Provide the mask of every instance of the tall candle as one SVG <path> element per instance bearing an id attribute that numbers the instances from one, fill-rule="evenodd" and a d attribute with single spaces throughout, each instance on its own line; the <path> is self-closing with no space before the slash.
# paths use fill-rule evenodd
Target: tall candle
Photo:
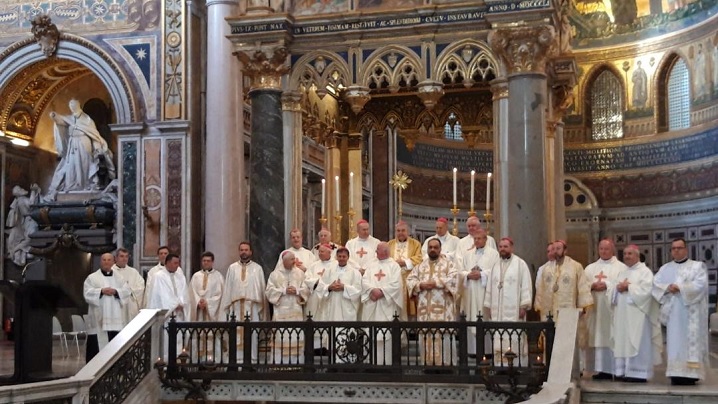
<path id="1" fill-rule="evenodd" d="M 326 180 L 322 178 L 321 183 L 321 216 L 325 218 L 326 202 Z"/>
<path id="2" fill-rule="evenodd" d="M 339 175 L 335 176 L 335 196 L 336 200 L 335 201 L 336 205 L 335 209 L 338 213 L 340 210 L 340 196 L 339 179 Z"/>
<path id="3" fill-rule="evenodd" d="M 486 208 L 487 214 L 490 210 L 490 206 L 491 188 L 491 180 L 492 174 L 490 171 L 487 176 L 487 180 L 486 199 Z"/>
<path id="4" fill-rule="evenodd" d="M 471 173 L 470 195 L 470 210 L 474 212 L 474 202 L 475 182 L 475 170 L 472 170 Z"/>
<path id="5" fill-rule="evenodd" d="M 453 205 L 456 206 L 457 204 L 457 168 L 453 168 Z"/>
<path id="6" fill-rule="evenodd" d="M 349 184 L 349 208 L 353 210 L 354 204 L 353 202 L 354 198 L 354 173 L 350 171 Z"/>

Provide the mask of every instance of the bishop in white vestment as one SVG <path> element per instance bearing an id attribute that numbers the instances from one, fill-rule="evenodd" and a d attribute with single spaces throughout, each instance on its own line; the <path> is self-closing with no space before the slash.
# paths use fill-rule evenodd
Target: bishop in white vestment
<path id="1" fill-rule="evenodd" d="M 645 382 L 653 376 L 654 366 L 661 363 L 662 341 L 661 329 L 658 320 L 658 305 L 652 296 L 653 278 L 652 272 L 644 263 L 640 262 L 640 249 L 633 244 L 624 248 L 624 263 L 629 267 L 618 275 L 618 282 L 615 286 L 608 289 L 614 308 L 614 313 L 612 327 L 612 344 L 615 360 L 614 371 L 616 376 L 624 377 L 624 381 L 633 382 Z"/>
<path id="2" fill-rule="evenodd" d="M 377 258 L 364 273 L 362 277 L 362 287 L 361 300 L 362 304 L 361 321 L 393 321 L 395 316 L 399 316 L 402 310 L 403 300 L 403 286 L 400 266 L 389 256 L 389 246 L 385 243 L 380 243 L 377 247 Z M 375 346 L 376 360 L 375 365 L 392 365 L 392 349 L 391 334 L 387 332 L 376 335 Z"/>
<path id="3" fill-rule="evenodd" d="M 101 268 L 89 275 L 86 279 L 83 286 L 83 293 L 88 306 L 89 313 L 88 336 L 86 347 L 86 361 L 89 362 L 126 324 L 123 317 L 123 307 L 128 304 L 132 291 L 121 277 L 117 276 L 112 269 L 115 261 L 113 255 L 105 252 L 101 257 Z"/>
<path id="4" fill-rule="evenodd" d="M 251 260 L 252 256 L 252 250 L 250 242 L 241 242 L 238 247 L 240 259 L 228 267 L 224 290 L 220 304 L 220 311 L 222 319 L 229 319 L 233 316 L 237 322 L 244 322 L 247 317 L 253 322 L 268 320 L 269 310 L 265 295 L 266 284 L 263 270 L 260 265 Z M 237 358 L 240 363 L 244 361 L 244 338 L 243 327 L 239 326 L 237 330 Z M 251 344 L 251 363 L 257 363 L 258 347 L 258 335 L 253 332 Z"/>
<path id="5" fill-rule="evenodd" d="M 409 237 L 409 228 L 407 223 L 403 221 L 399 221 L 395 227 L 395 238 L 387 242 L 390 250 L 390 255 L 397 263 L 401 267 L 404 295 L 403 309 L 400 318 L 403 321 L 416 318 L 416 300 L 408 292 L 406 288 L 406 279 L 414 267 L 423 261 L 421 250 L 421 243 L 416 239 Z"/>
<path id="6" fill-rule="evenodd" d="M 321 317 L 322 321 L 349 322 L 357 321 L 362 289 L 362 276 L 359 271 L 348 264 L 349 254 L 347 248 L 341 247 L 337 250 L 337 261 L 332 261 L 333 265 L 323 273 L 321 281 L 315 292 L 321 297 Z M 347 348 L 346 332 L 342 332 L 342 328 L 337 326 L 333 344 L 328 344 L 328 335 L 325 336 L 325 346 L 331 346 L 335 348 L 334 358 L 336 362 L 353 362 L 353 355 Z M 329 255 L 330 247 L 326 245 L 321 248 L 328 250 L 324 254 Z M 344 331 L 352 331 L 345 328 Z"/>
<path id="7" fill-rule="evenodd" d="M 312 263 L 305 272 L 305 279 L 304 281 L 310 292 L 310 295 L 304 307 L 304 314 L 305 318 L 311 314 L 313 320 L 318 321 L 326 320 L 323 314 L 325 306 L 321 299 L 321 293 L 324 289 L 323 281 L 323 277 L 337 262 L 331 259 L 332 251 L 331 246 L 324 244 L 319 247 L 319 260 Z"/>
<path id="8" fill-rule="evenodd" d="M 448 219 L 441 217 L 435 222 L 436 230 L 436 234 L 425 239 L 422 245 L 422 253 L 423 259 L 428 259 L 428 242 L 432 239 L 438 239 L 441 243 L 442 249 L 441 247 L 442 254 L 451 259 L 454 260 L 460 239 L 452 234 L 448 231 Z"/>
<path id="9" fill-rule="evenodd" d="M 701 262 L 688 259 L 687 245 L 684 239 L 673 240 L 671 248 L 673 261 L 662 266 L 654 278 L 653 296 L 661 305 L 660 320 L 666 327 L 666 337 L 667 365 L 666 374 L 674 385 L 692 385 L 699 380 L 705 380 L 708 363 L 708 337 L 708 281 L 706 265 Z"/>
<path id="10" fill-rule="evenodd" d="M 268 300 L 274 306 L 273 321 L 303 321 L 303 307 L 309 296 L 310 292 L 304 281 L 304 272 L 295 266 L 296 258 L 291 251 L 285 250 L 281 255 L 283 265 L 281 269 L 275 270 L 270 274 L 265 293 Z M 282 329 L 276 329 L 273 338 L 272 350 L 275 364 L 304 364 L 304 336 L 302 331 L 290 333 L 288 329 L 284 329 L 285 334 L 281 334 Z"/>
<path id="11" fill-rule="evenodd" d="M 436 238 L 428 242 L 428 254 L 429 258 L 414 268 L 407 278 L 407 288 L 411 294 L 417 296 L 417 321 L 421 322 L 442 321 L 454 321 L 456 317 L 455 297 L 458 291 L 458 273 L 453 261 L 441 254 L 442 245 Z M 450 335 L 446 329 L 429 329 L 420 331 L 419 342 L 422 359 L 421 363 L 430 366 L 449 366 L 456 364 L 456 348 L 455 344 L 456 336 Z"/>
<path id="12" fill-rule="evenodd" d="M 620 273 L 628 268 L 615 257 L 615 246 L 611 240 L 602 240 L 598 246 L 599 259 L 586 267 L 585 274 L 591 281 L 591 293 L 595 303 L 586 313 L 588 336 L 586 352 L 586 369 L 596 373 L 593 377 L 594 380 L 607 379 L 613 378 L 614 370 L 614 358 L 610 340 L 613 314 L 613 309 L 610 296 L 606 293 L 609 287 L 615 287 Z"/>
<path id="13" fill-rule="evenodd" d="M 527 310 L 531 309 L 532 295 L 531 274 L 525 261 L 513 253 L 514 249 L 513 241 L 507 237 L 503 237 L 499 242 L 499 250 L 500 260 L 492 266 L 484 300 L 484 307 L 488 309 L 489 319 L 493 321 L 521 321 L 525 320 Z M 509 348 L 518 355 L 522 366 L 528 365 L 528 349 L 526 339 L 517 335 L 509 336 L 495 336 L 493 343 L 494 363 L 506 365 L 503 355 Z"/>
<path id="14" fill-rule="evenodd" d="M 370 264 L 372 262 L 376 260 L 376 248 L 380 241 L 369 234 L 369 223 L 365 220 L 361 219 L 356 226 L 357 232 L 357 236 L 346 243 L 346 247 L 350 253 L 350 263 L 363 274 Z"/>
<path id="15" fill-rule="evenodd" d="M 313 246 L 312 250 L 311 250 L 317 260 L 319 260 L 319 248 L 322 244 L 326 244 L 330 246 L 331 252 L 331 260 L 336 260 L 336 251 L 340 246 L 331 240 L 331 233 L 327 228 L 322 228 L 318 233 L 319 242 Z"/>
<path id="16" fill-rule="evenodd" d="M 456 252 L 457 258 L 464 252 L 473 248 L 475 236 L 478 234 L 479 230 L 483 230 L 486 235 L 487 240 L 485 246 L 498 251 L 498 248 L 494 238 L 486 233 L 486 230 L 482 229 L 480 219 L 476 216 L 472 216 L 467 219 L 466 224 L 468 235 L 460 239 L 457 245 Z"/>
<path id="17" fill-rule="evenodd" d="M 123 306 L 123 322 L 127 324 L 138 314 L 140 309 L 144 307 L 143 298 L 144 298 L 145 282 L 138 270 L 127 265 L 129 260 L 129 251 L 123 248 L 117 250 L 115 257 L 115 265 L 112 267 L 115 274 L 121 278 L 125 284 L 129 287 L 131 294 L 127 304 Z"/>
<path id="18" fill-rule="evenodd" d="M 500 259 L 498 251 L 487 246 L 487 235 L 485 230 L 479 229 L 473 238 L 474 242 L 471 249 L 464 251 L 458 256 L 460 263 L 459 282 L 461 294 L 461 310 L 465 315 L 467 321 L 477 321 L 479 316 L 486 319 L 484 311 L 485 293 L 489 278 L 491 269 Z M 469 355 L 476 355 L 476 327 L 470 327 L 467 345 Z M 484 347 L 490 349 L 490 337 Z M 481 341 L 486 339 L 480 337 Z"/>

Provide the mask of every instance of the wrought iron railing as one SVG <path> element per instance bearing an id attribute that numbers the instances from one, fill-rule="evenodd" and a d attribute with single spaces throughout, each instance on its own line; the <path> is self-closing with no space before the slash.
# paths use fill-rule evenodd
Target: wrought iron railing
<path id="1" fill-rule="evenodd" d="M 115 404 L 122 403 L 125 399 L 139 384 L 152 369 L 151 348 L 151 329 L 147 329 L 130 347 L 97 381 L 93 383 L 90 389 L 90 403 L 97 404 Z"/>
<path id="2" fill-rule="evenodd" d="M 168 339 L 167 362 L 159 361 L 158 366 L 163 382 L 202 380 L 202 389 L 207 389 L 211 380 L 258 380 L 353 381 L 443 383 L 474 383 L 498 386 L 503 384 L 516 386 L 527 385 L 539 386 L 545 381 L 553 344 L 555 329 L 552 319 L 545 322 L 513 322 L 467 321 L 462 317 L 459 321 L 451 322 L 316 322 L 312 320 L 292 322 L 252 322 L 247 319 L 242 322 L 177 322 L 172 318 L 167 325 Z M 476 357 L 469 356 L 467 343 L 472 338 L 476 347 Z"/>

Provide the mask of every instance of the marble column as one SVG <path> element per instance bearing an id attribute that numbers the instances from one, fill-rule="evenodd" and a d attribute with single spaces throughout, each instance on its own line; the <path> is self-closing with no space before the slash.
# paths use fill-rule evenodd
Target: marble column
<path id="1" fill-rule="evenodd" d="M 495 29 L 490 32 L 488 39 L 493 50 L 503 59 L 508 71 L 508 106 L 511 112 L 508 118 L 508 130 L 498 135 L 507 137 L 499 140 L 499 155 L 507 158 L 506 162 L 500 161 L 501 192 L 505 193 L 502 205 L 508 210 L 501 215 L 508 223 L 502 224 L 508 232 L 501 235 L 511 237 L 515 244 L 516 253 L 527 262 L 533 273 L 545 262 L 545 243 L 548 239 L 548 219 L 546 213 L 547 194 L 553 190 L 547 189 L 544 179 L 547 164 L 545 152 L 545 138 L 547 98 L 547 77 L 545 71 L 546 61 L 555 45 L 555 31 L 552 26 L 540 25 Z"/>
<path id="2" fill-rule="evenodd" d="M 506 79 L 500 78 L 492 81 L 491 86 L 493 105 L 493 150 L 492 187 L 494 198 L 493 209 L 492 213 L 494 224 L 485 224 L 496 239 L 500 238 L 509 233 L 508 226 L 508 177 L 501 174 L 508 172 L 509 157 L 508 152 L 508 130 L 509 126 L 508 89 L 508 83 Z"/>
<path id="3" fill-rule="evenodd" d="M 204 226 L 206 248 L 215 254 L 215 267 L 224 272 L 232 262 L 236 261 L 238 245 L 245 237 L 245 222 L 246 202 L 244 183 L 244 136 L 242 128 L 242 78 L 239 68 L 239 63 L 232 55 L 233 50 L 231 42 L 226 39 L 231 29 L 224 19 L 235 14 L 238 0 L 207 0 L 207 60 L 212 62 L 207 64 L 205 177 L 204 184 Z"/>
<path id="4" fill-rule="evenodd" d="M 546 215 L 548 219 L 547 240 L 555 240 L 559 239 L 556 232 L 557 213 L 556 210 L 558 197 L 557 186 L 560 181 L 556 174 L 556 132 L 557 122 L 552 119 L 548 119 L 546 123 L 545 149 L 546 167 L 544 174 L 544 180 L 547 190 L 546 211 Z"/>
<path id="5" fill-rule="evenodd" d="M 287 192 L 285 196 L 285 211 L 284 215 L 286 219 L 285 226 L 284 239 L 288 239 L 290 231 L 295 228 L 302 229 L 302 217 L 303 199 L 302 190 L 303 186 L 302 169 L 303 149 L 302 134 L 301 93 L 294 91 L 283 93 L 282 98 L 283 122 L 284 150 L 284 162 L 285 188 Z"/>
<path id="6" fill-rule="evenodd" d="M 243 72 L 251 78 L 249 96 L 251 104 L 251 135 L 250 158 L 249 238 L 253 248 L 253 259 L 260 264 L 267 274 L 273 270 L 278 256 L 285 247 L 285 214 L 286 210 L 285 187 L 287 180 L 285 168 L 283 125 L 281 78 L 289 69 L 286 63 L 288 53 L 285 47 L 239 49 L 235 52 L 242 63 Z"/>

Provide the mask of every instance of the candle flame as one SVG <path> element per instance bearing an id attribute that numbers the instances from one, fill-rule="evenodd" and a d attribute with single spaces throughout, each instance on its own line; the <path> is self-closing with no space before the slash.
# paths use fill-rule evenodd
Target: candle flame
<path id="1" fill-rule="evenodd" d="M 490 171 L 487 175 L 488 178 L 491 178 L 492 177 L 492 173 Z"/>

